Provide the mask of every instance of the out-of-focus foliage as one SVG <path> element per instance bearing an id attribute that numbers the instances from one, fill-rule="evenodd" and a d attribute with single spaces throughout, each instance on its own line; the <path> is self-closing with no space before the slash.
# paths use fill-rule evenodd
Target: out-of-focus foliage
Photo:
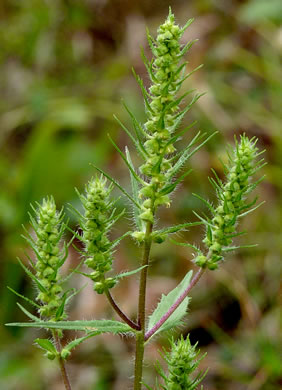
<path id="1" fill-rule="evenodd" d="M 6 289 L 7 285 L 29 296 L 35 294 L 15 260 L 17 255 L 23 257 L 24 242 L 21 238 L 21 224 L 27 222 L 30 203 L 52 194 L 58 205 L 77 202 L 74 186 L 83 191 L 84 183 L 95 173 L 90 161 L 110 172 L 125 186 L 130 186 L 126 171 L 107 138 L 107 132 L 123 147 L 130 143 L 113 120 L 114 112 L 123 122 L 129 121 L 120 102 L 123 97 L 142 121 L 144 105 L 131 72 L 132 64 L 140 76 L 146 73 L 139 55 L 139 45 L 145 45 L 145 25 L 153 32 L 164 19 L 170 4 L 180 25 L 192 16 L 196 18 L 184 40 L 199 38 L 188 59 L 192 69 L 203 62 L 204 67 L 185 83 L 184 89 L 196 88 L 208 93 L 199 100 L 186 122 L 198 119 L 197 127 L 208 132 L 219 130 L 219 134 L 191 160 L 193 172 L 175 196 L 175 204 L 161 212 L 166 224 L 194 221 L 191 209 L 199 210 L 204 206 L 190 194 L 196 192 L 205 197 L 212 192 L 207 179 L 213 166 L 221 177 L 224 173 L 218 159 L 223 155 L 226 142 L 232 142 L 234 134 L 245 132 L 249 136 L 257 135 L 268 164 L 264 171 L 267 177 L 259 190 L 260 199 L 267 202 L 256 213 L 248 215 L 245 225 L 250 233 L 246 241 L 259 244 L 257 248 L 240 251 L 217 271 L 207 275 L 192 294 L 189 317 L 184 322 L 192 343 L 198 341 L 202 351 L 209 351 L 200 368 L 211 367 L 203 382 L 206 389 L 251 390 L 279 390 L 282 381 L 279 330 L 279 282 L 281 273 L 282 233 L 282 141 L 281 124 L 282 76 L 281 59 L 282 55 L 281 0 L 220 1 L 202 0 L 183 1 L 59 0 L 2 0 L 0 4 L 0 85 L 1 91 L 0 114 L 0 168 L 1 290 L 1 323 L 26 320 L 16 306 L 17 299 Z M 127 388 L 131 370 L 132 342 L 111 336 L 102 336 L 77 349 L 69 366 L 75 389 L 86 390 L 95 388 L 103 390 Z M 59 373 L 55 362 L 47 362 L 31 343 L 33 330 L 26 331 L 2 327 L 0 331 L 0 387 L 10 390 L 61 388 Z M 191 254 L 186 248 L 173 247 L 169 242 L 154 248 L 149 287 L 149 311 L 155 306 L 161 292 L 166 293 L 183 277 L 183 271 L 192 267 Z M 69 308 L 70 319 L 112 317 L 112 313 L 88 285 L 77 298 L 76 304 Z M 134 316 L 137 297 L 133 276 L 131 281 L 122 284 L 114 291 L 125 311 Z M 140 256 L 129 239 L 116 254 L 115 269 L 119 271 L 137 265 Z M 153 343 L 147 354 L 146 382 L 154 383 L 152 366 L 158 354 Z M 191 242 L 200 244 L 201 239 L 198 228 L 184 235 Z M 71 252 L 68 267 L 73 268 L 80 260 Z M 86 281 L 78 276 L 73 281 L 79 288 Z M 118 229 L 127 229 L 122 223 Z"/>

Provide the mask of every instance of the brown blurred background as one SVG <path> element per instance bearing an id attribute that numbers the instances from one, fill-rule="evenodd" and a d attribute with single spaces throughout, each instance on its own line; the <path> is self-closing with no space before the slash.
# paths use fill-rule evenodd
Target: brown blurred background
<path id="1" fill-rule="evenodd" d="M 130 127 L 130 121 L 122 105 L 123 98 L 140 120 L 144 121 L 144 107 L 141 95 L 131 72 L 132 65 L 148 86 L 148 77 L 140 57 L 140 45 L 150 57 L 145 34 L 146 25 L 155 36 L 157 27 L 166 17 L 170 5 L 180 25 L 192 16 L 196 19 L 184 35 L 184 40 L 199 39 L 188 54 L 189 71 L 203 62 L 204 67 L 185 82 L 184 89 L 196 88 L 201 92 L 206 92 L 186 118 L 184 125 L 197 119 L 197 124 L 184 138 L 189 141 L 199 129 L 208 133 L 218 130 L 218 134 L 189 161 L 193 171 L 174 196 L 175 204 L 169 209 L 163 209 L 159 215 L 162 226 L 196 220 L 191 210 L 206 211 L 203 205 L 192 195 L 193 191 L 214 201 L 214 195 L 208 180 L 212 166 L 221 177 L 223 173 L 219 160 L 225 156 L 226 143 L 233 142 L 233 135 L 245 132 L 249 136 L 259 136 L 259 148 L 266 149 L 265 158 L 268 164 L 263 170 L 266 178 L 257 191 L 263 206 L 245 218 L 240 229 L 248 229 L 248 235 L 240 238 L 240 244 L 259 244 L 256 248 L 240 250 L 231 254 L 218 271 L 207 273 L 192 293 L 190 309 L 181 331 L 208 354 L 200 366 L 209 370 L 204 382 L 204 389 L 253 390 L 278 390 L 282 387 L 279 288 L 281 273 L 282 231 L 282 163 L 281 109 L 282 93 L 282 2 L 278 0 L 176 0 L 172 1 L 102 0 L 1 0 L 0 5 L 0 148 L 0 208 L 1 250 L 0 281 L 1 323 L 27 320 L 15 304 L 19 299 L 7 290 L 7 285 L 30 297 L 34 296 L 32 285 L 23 273 L 16 260 L 17 255 L 23 257 L 24 243 L 21 224 L 27 225 L 31 204 L 52 193 L 59 207 L 68 203 L 79 204 L 73 187 L 83 190 L 84 183 L 95 173 L 89 162 L 95 163 L 117 178 L 125 187 L 129 187 L 128 171 L 106 137 L 109 132 L 121 148 L 128 144 L 136 164 L 138 159 L 128 138 L 113 119 L 113 113 Z M 119 390 L 131 388 L 134 346 L 132 340 L 116 336 L 107 335 L 94 338 L 77 348 L 68 364 L 74 390 Z M 1 327 L 0 332 L 0 387 L 6 390 L 62 390 L 58 366 L 43 357 L 43 353 L 32 344 L 35 337 L 44 337 L 44 331 Z M 148 314 L 155 307 L 161 293 L 168 293 L 192 266 L 192 252 L 168 242 L 153 248 L 148 294 Z M 69 309 L 69 319 L 114 318 L 104 298 L 96 295 L 89 284 L 75 299 Z M 125 311 L 134 317 L 136 313 L 137 282 L 134 276 L 119 284 L 113 293 Z M 116 253 L 115 268 L 117 272 L 138 266 L 141 253 L 130 240 L 126 238 Z M 168 346 L 166 334 L 149 344 L 146 355 L 145 378 L 148 384 L 154 384 L 155 371 L 153 367 L 162 345 Z M 202 229 L 194 228 L 181 236 L 183 240 L 199 244 L 203 233 Z M 130 208 L 126 217 L 112 232 L 113 239 L 132 226 Z M 79 263 L 79 256 L 72 250 L 65 271 Z M 71 286 L 80 287 L 87 281 L 77 274 L 71 281 Z M 73 229 L 78 222 L 66 211 Z M 118 207 L 129 206 L 122 198 Z M 66 341 L 76 336 L 67 332 Z"/>

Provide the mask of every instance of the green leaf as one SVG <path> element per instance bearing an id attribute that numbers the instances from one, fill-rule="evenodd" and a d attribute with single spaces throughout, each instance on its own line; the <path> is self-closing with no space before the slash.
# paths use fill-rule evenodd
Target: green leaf
<path id="1" fill-rule="evenodd" d="M 185 223 L 177 225 L 159 230 L 155 231 L 152 234 L 153 238 L 156 234 L 156 236 L 160 234 L 172 234 L 183 230 L 189 227 L 193 226 L 202 225 L 202 222 L 194 222 L 190 223 Z"/>
<path id="2" fill-rule="evenodd" d="M 176 84 L 177 86 L 180 85 L 194 73 L 203 67 L 203 64 L 202 64 L 198 66 L 197 67 L 187 74 L 181 79 L 179 83 Z"/>
<path id="3" fill-rule="evenodd" d="M 65 305 L 67 297 L 68 291 L 64 293 L 61 299 L 62 300 L 61 303 L 56 312 L 55 319 L 58 320 L 60 319 L 64 312 Z"/>
<path id="4" fill-rule="evenodd" d="M 178 172 L 190 157 L 194 155 L 197 151 L 211 139 L 217 132 L 215 132 L 212 134 L 204 140 L 201 144 L 196 147 L 191 151 L 190 152 L 190 147 L 192 146 L 188 145 L 183 151 L 182 154 L 176 163 L 173 167 L 171 171 L 169 172 L 169 176 L 172 177 Z"/>
<path id="5" fill-rule="evenodd" d="M 222 252 L 229 252 L 239 249 L 253 248 L 258 246 L 258 244 L 250 244 L 248 245 L 244 245 L 236 246 L 226 247 L 222 248 Z"/>
<path id="6" fill-rule="evenodd" d="M 258 208 L 263 204 L 266 202 L 264 201 L 262 201 L 262 202 L 258 204 L 258 205 L 254 207 L 249 210 L 245 211 L 247 212 L 241 213 L 239 216 L 238 214 L 238 218 L 244 217 L 246 215 L 252 212 Z"/>
<path id="7" fill-rule="evenodd" d="M 74 288 L 73 288 L 68 291 L 72 291 L 72 294 L 69 295 L 66 300 L 66 304 L 68 304 L 68 303 L 72 298 L 78 294 L 86 287 L 87 283 L 86 284 L 81 287 L 81 288 L 77 290 Z M 78 267 L 76 267 L 71 273 L 71 274 L 75 272 L 77 272 Z"/>
<path id="8" fill-rule="evenodd" d="M 30 278 L 34 281 L 41 292 L 47 293 L 47 291 L 44 287 L 39 281 L 33 273 L 32 275 L 32 272 L 28 270 L 28 268 L 23 264 L 19 258 L 16 259 L 19 261 L 19 262 L 21 266 Z"/>
<path id="9" fill-rule="evenodd" d="M 127 191 L 114 179 L 106 173 L 101 169 L 97 167 L 93 164 L 91 164 L 93 167 L 101 173 L 107 178 L 122 192 L 126 195 L 127 198 L 139 208 L 141 209 L 141 207 L 139 203 L 135 201 Z"/>
<path id="10" fill-rule="evenodd" d="M 190 125 L 186 127 L 182 130 L 180 131 L 174 136 L 169 140 L 165 146 L 166 147 L 171 144 L 173 144 L 179 140 L 180 140 L 183 135 L 192 127 L 198 122 L 196 121 L 195 121 L 190 124 Z M 200 134 L 200 130 L 195 137 L 198 138 Z"/>
<path id="11" fill-rule="evenodd" d="M 152 65 L 153 61 L 149 62 L 144 52 L 144 50 L 142 46 L 141 48 L 141 57 L 148 73 L 150 78 L 152 82 L 153 83 L 157 83 L 158 81 L 155 76 L 153 72 Z"/>
<path id="12" fill-rule="evenodd" d="M 122 151 L 119 148 L 110 136 L 108 133 L 108 137 L 110 141 L 114 147 L 120 155 L 123 160 L 127 166 L 129 170 L 132 174 L 135 179 L 143 185 L 144 185 L 144 181 L 137 175 L 134 169 L 128 161 L 126 157 Z"/>
<path id="13" fill-rule="evenodd" d="M 49 329 L 53 329 L 72 330 L 89 332 L 90 331 L 98 331 L 102 333 L 111 333 L 115 334 L 118 333 L 122 333 L 133 332 L 132 328 L 128 325 L 118 321 L 106 320 L 95 320 L 81 321 L 60 321 L 56 322 L 42 321 L 31 323 L 9 323 L 5 325 L 9 326 L 26 327 L 42 328 Z"/>
<path id="14" fill-rule="evenodd" d="M 138 197 L 139 189 L 137 181 L 136 181 L 130 171 L 131 184 L 132 190 L 132 195 L 135 201 L 138 203 Z M 136 226 L 140 229 L 138 230 L 142 230 L 142 224 L 140 219 L 139 216 L 138 207 L 137 209 L 134 205 L 134 211 L 133 209 L 134 215 L 134 219 Z M 132 162 L 130 154 L 128 149 L 126 146 L 126 156 L 128 161 L 132 166 Z"/>
<path id="15" fill-rule="evenodd" d="M 210 222 L 208 219 L 205 219 L 198 214 L 193 210 L 192 209 L 193 214 L 200 219 L 203 223 L 204 224 L 207 226 L 210 226 L 212 228 L 214 227 Z"/>
<path id="16" fill-rule="evenodd" d="M 176 245 L 180 246 L 187 247 L 194 249 L 198 254 L 202 254 L 201 250 L 194 245 L 189 243 L 184 243 L 178 242 L 172 239 L 169 240 Z"/>
<path id="17" fill-rule="evenodd" d="M 150 103 L 148 99 L 152 99 L 152 98 L 146 89 L 144 85 L 143 81 L 136 73 L 133 67 L 132 70 L 132 71 L 135 78 L 140 87 L 145 103 L 146 107 L 147 107 L 148 111 L 153 112 L 152 107 L 151 109 Z"/>
<path id="18" fill-rule="evenodd" d="M 196 197 L 202 201 L 208 208 L 213 215 L 217 214 L 216 213 L 216 212 L 211 203 L 205 199 L 203 198 L 199 195 L 195 193 L 192 193 L 192 195 Z"/>
<path id="19" fill-rule="evenodd" d="M 142 156 L 145 160 L 147 156 L 148 155 L 144 147 L 142 142 L 139 141 L 141 140 L 136 140 L 129 130 L 125 127 L 121 121 L 114 115 L 115 120 L 117 121 L 122 128 L 127 134 L 130 138 L 134 144 L 136 148 L 139 152 L 141 156 Z"/>
<path id="20" fill-rule="evenodd" d="M 40 308 L 40 305 L 37 304 L 28 298 L 22 295 L 11 288 L 12 287 L 7 286 L 8 289 L 16 295 L 21 298 L 28 302 L 30 304 L 37 308 Z"/>
<path id="21" fill-rule="evenodd" d="M 33 315 L 26 309 L 21 305 L 18 302 L 17 305 L 23 312 L 25 314 L 32 320 L 36 322 L 40 321 L 40 319 Z"/>
<path id="22" fill-rule="evenodd" d="M 156 43 L 155 39 L 151 36 L 148 28 L 146 28 L 146 34 L 148 43 L 151 50 L 154 55 L 155 55 L 156 51 L 155 48 Z"/>
<path id="23" fill-rule="evenodd" d="M 194 22 L 194 18 L 190 18 L 181 29 L 181 33 L 183 36 L 183 34 L 188 27 Z"/>
<path id="24" fill-rule="evenodd" d="M 126 110 L 131 118 L 134 128 L 136 135 L 140 143 L 142 143 L 142 140 L 141 135 L 145 136 L 146 138 L 146 133 L 143 129 L 139 122 L 133 113 L 126 104 L 127 103 L 123 102 L 123 105 Z"/>
<path id="25" fill-rule="evenodd" d="M 124 272 L 119 274 L 115 276 L 118 279 L 122 279 L 122 278 L 130 276 L 139 272 L 144 268 L 149 266 L 147 265 L 143 265 L 145 266 L 142 266 L 138 268 L 131 271 Z"/>
<path id="26" fill-rule="evenodd" d="M 187 176 L 192 172 L 192 169 L 189 169 L 177 179 L 174 183 L 170 184 L 162 189 L 159 193 L 165 195 L 170 193 L 174 191 L 178 184 Z"/>
<path id="27" fill-rule="evenodd" d="M 130 235 L 131 235 L 131 233 L 133 232 L 129 231 L 127 232 L 112 242 L 110 248 L 111 250 L 115 248 L 124 238 Z"/>
<path id="28" fill-rule="evenodd" d="M 60 284 L 62 284 L 68 281 L 71 277 L 80 267 L 84 262 L 84 259 L 81 260 L 81 261 L 75 269 L 71 270 L 71 272 L 64 278 L 60 280 Z M 68 301 L 71 297 L 75 295 L 82 290 L 82 288 L 77 291 L 74 289 L 70 289 L 73 291 L 75 291 L 71 296 L 67 298 L 67 303 Z M 80 253 L 84 255 L 84 252 L 80 252 Z"/>
<path id="29" fill-rule="evenodd" d="M 112 213 L 112 215 L 113 216 L 109 217 L 109 221 L 107 225 L 107 226 L 108 232 L 116 222 L 124 215 L 125 211 L 125 209 L 124 209 L 117 215 L 115 215 L 115 213 L 116 209 L 114 209 Z"/>
<path id="30" fill-rule="evenodd" d="M 160 302 L 155 310 L 149 318 L 148 329 L 149 331 L 157 323 L 182 294 L 189 284 L 193 273 L 192 271 L 189 271 L 177 287 L 171 291 L 168 295 L 163 295 Z M 181 324 L 181 320 L 186 314 L 188 305 L 190 298 L 186 297 L 182 303 L 179 306 L 167 320 L 154 334 L 155 335 L 162 331 L 168 330 Z"/>
<path id="31" fill-rule="evenodd" d="M 193 92 L 195 92 L 195 89 L 191 89 L 186 92 L 180 97 L 172 102 L 166 106 L 165 107 L 164 112 L 166 112 L 172 108 L 178 106 L 184 98 Z"/>
<path id="32" fill-rule="evenodd" d="M 57 353 L 57 351 L 55 347 L 51 341 L 47 339 L 42 339 L 38 338 L 33 341 L 38 344 L 42 349 L 46 351 L 56 355 Z"/>
<path id="33" fill-rule="evenodd" d="M 65 345 L 63 349 L 69 352 L 73 349 L 75 348 L 84 341 L 90 338 L 101 334 L 101 332 L 97 331 L 93 332 L 92 332 L 83 337 L 79 338 L 76 339 L 72 341 L 66 345 Z"/>

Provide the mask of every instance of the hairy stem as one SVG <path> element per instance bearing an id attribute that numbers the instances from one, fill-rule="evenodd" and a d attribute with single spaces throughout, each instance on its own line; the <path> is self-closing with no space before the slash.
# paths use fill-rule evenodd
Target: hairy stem
<path id="1" fill-rule="evenodd" d="M 132 328 L 136 330 L 140 330 L 141 329 L 139 324 L 137 324 L 134 322 L 122 311 L 113 298 L 109 290 L 108 289 L 105 293 L 108 299 L 108 300 L 112 307 L 120 317 L 122 319 Z"/>
<path id="2" fill-rule="evenodd" d="M 53 333 L 55 339 L 57 350 L 59 354 L 59 357 L 58 357 L 61 373 L 64 384 L 66 390 L 72 390 L 68 375 L 66 370 L 65 363 L 61 356 L 62 347 L 61 344 L 59 336 L 56 330 Z"/>
<path id="3" fill-rule="evenodd" d="M 136 337 L 136 345 L 135 368 L 135 373 L 134 390 L 141 390 L 141 386 L 143 366 L 144 349 L 145 337 L 145 319 L 146 297 L 146 288 L 147 280 L 148 266 L 150 254 L 151 245 L 152 241 L 151 242 L 152 223 L 147 221 L 146 231 L 146 235 L 145 240 L 142 266 L 146 266 L 142 269 L 141 273 L 139 291 L 138 316 L 138 324 L 140 327 L 140 331 Z"/>
<path id="4" fill-rule="evenodd" d="M 188 294 L 191 290 L 197 283 L 203 274 L 205 270 L 204 268 L 200 268 L 191 281 L 185 290 L 175 302 L 161 318 L 145 335 L 144 339 L 146 341 L 158 330 L 173 313 L 179 306 L 187 296 Z"/>

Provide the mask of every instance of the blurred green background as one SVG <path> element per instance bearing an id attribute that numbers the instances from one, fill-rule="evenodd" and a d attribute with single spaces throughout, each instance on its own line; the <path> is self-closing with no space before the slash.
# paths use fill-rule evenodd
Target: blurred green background
<path id="1" fill-rule="evenodd" d="M 220 158 L 224 158 L 226 143 L 233 141 L 233 135 L 243 133 L 259 136 L 259 148 L 266 149 L 265 158 L 268 164 L 263 170 L 267 177 L 256 192 L 266 203 L 254 213 L 247 216 L 240 228 L 249 230 L 249 234 L 240 239 L 241 244 L 258 243 L 257 248 L 241 250 L 228 256 L 228 260 L 217 272 L 208 272 L 193 292 L 190 311 L 181 330 L 209 354 L 202 363 L 202 369 L 210 367 L 204 382 L 204 389 L 253 390 L 279 390 L 282 385 L 281 359 L 281 314 L 279 306 L 279 285 L 281 274 L 282 230 L 282 135 L 281 131 L 282 109 L 282 2 L 278 0 L 177 0 L 173 1 L 127 0 L 1 0 L 0 5 L 0 146 L 0 227 L 1 263 L 0 267 L 1 323 L 27 320 L 15 304 L 19 300 L 7 289 L 7 285 L 30 297 L 34 294 L 31 284 L 16 261 L 17 256 L 24 257 L 25 242 L 21 237 L 23 223 L 27 226 L 31 203 L 53 193 L 59 207 L 68 203 L 78 204 L 74 186 L 83 191 L 84 184 L 95 172 L 89 163 L 95 163 L 117 178 L 126 187 L 130 187 L 127 170 L 108 140 L 108 132 L 122 149 L 128 144 L 136 161 L 132 145 L 113 118 L 114 113 L 130 127 L 129 119 L 122 105 L 123 98 L 140 120 L 144 121 L 144 107 L 141 96 L 131 71 L 132 65 L 148 86 L 148 78 L 140 58 L 140 45 L 149 54 L 145 34 L 146 25 L 155 36 L 157 26 L 165 19 L 170 4 L 179 24 L 183 24 L 192 16 L 195 21 L 185 34 L 184 40 L 199 38 L 187 56 L 190 70 L 202 63 L 204 67 L 185 83 L 184 89 L 196 88 L 205 94 L 184 121 L 188 124 L 197 119 L 197 125 L 185 136 L 188 141 L 199 129 L 210 133 L 217 129 L 219 133 L 189 161 L 193 171 L 174 196 L 175 204 L 169 209 L 161 210 L 160 217 L 164 225 L 195 220 L 192 210 L 205 211 L 203 205 L 191 195 L 193 191 L 214 201 L 214 195 L 207 179 L 213 166 L 222 177 Z M 76 349 L 68 366 L 75 390 L 119 390 L 131 388 L 134 346 L 132 340 L 106 335 L 93 339 Z M 44 336 L 44 331 L 7 328 L 0 327 L 0 388 L 7 390 L 62 390 L 59 371 L 55 362 L 48 361 L 32 343 L 35 337 Z M 155 306 L 162 292 L 167 293 L 193 265 L 189 250 L 167 243 L 153 248 L 148 294 L 148 313 Z M 70 319 L 112 318 L 113 314 L 103 298 L 96 296 L 89 285 L 76 298 L 69 310 Z M 114 294 L 124 310 L 132 316 L 136 315 L 137 283 L 133 276 L 116 288 Z M 119 271 L 136 267 L 141 253 L 128 238 L 116 253 L 115 269 Z M 148 383 L 153 383 L 155 361 L 162 344 L 167 345 L 166 336 L 147 346 L 145 374 Z M 195 243 L 200 243 L 203 230 L 195 228 L 181 237 Z M 132 226 L 129 209 L 127 216 L 112 232 L 113 237 Z M 65 271 L 79 263 L 79 256 L 72 250 Z M 81 287 L 86 281 L 78 275 L 72 279 L 72 286 Z M 69 214 L 71 227 L 76 227 L 77 221 Z M 129 207 L 125 200 L 121 199 L 120 206 Z M 67 333 L 66 340 L 75 335 Z"/>

